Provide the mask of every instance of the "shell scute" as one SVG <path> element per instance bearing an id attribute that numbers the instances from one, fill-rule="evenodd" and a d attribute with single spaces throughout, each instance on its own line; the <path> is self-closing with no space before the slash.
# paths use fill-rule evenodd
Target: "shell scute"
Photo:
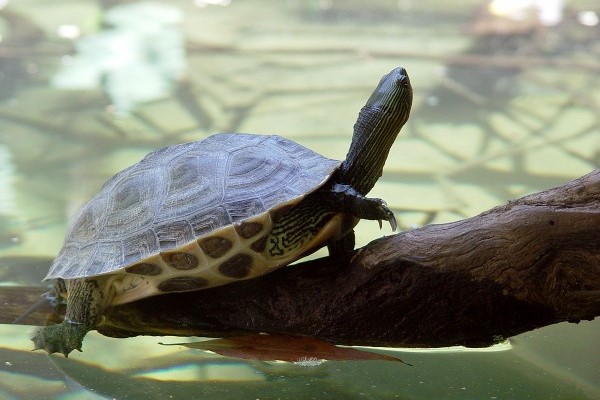
<path id="1" fill-rule="evenodd" d="M 251 199 L 235 201 L 229 201 L 223 205 L 227 210 L 232 222 L 239 222 L 252 217 L 259 214 L 263 212 L 267 209 L 263 203 L 260 198 L 251 198 Z"/>
<path id="2" fill-rule="evenodd" d="M 253 237 L 258 234 L 262 231 L 264 227 L 261 222 L 253 221 L 246 221 L 248 222 L 243 222 L 235 225 L 235 229 L 238 235 L 243 238 L 248 239 Z"/>
<path id="3" fill-rule="evenodd" d="M 154 169 L 147 171 L 142 171 L 131 176 L 126 176 L 114 185 L 111 192 L 107 193 L 108 200 L 106 210 L 107 216 L 104 224 L 99 231 L 99 238 L 102 239 L 110 235 L 121 235 L 125 226 L 129 230 L 134 231 L 145 228 L 150 227 L 155 219 L 156 209 L 160 203 L 162 196 L 162 188 L 165 184 L 162 171 Z"/>
<path id="4" fill-rule="evenodd" d="M 229 278 L 242 279 L 249 275 L 253 265 L 253 260 L 254 260 L 252 256 L 244 253 L 240 253 L 233 256 L 225 261 L 219 265 L 218 269 L 220 273 Z"/>
<path id="5" fill-rule="evenodd" d="M 158 252 L 159 244 L 158 238 L 153 229 L 150 228 L 144 232 L 134 233 L 128 236 L 127 240 L 121 241 L 123 248 L 123 258 L 122 267 L 139 261 L 148 257 L 153 253 Z"/>
<path id="6" fill-rule="evenodd" d="M 206 235 L 223 226 L 225 226 L 224 221 L 231 222 L 231 218 L 227 210 L 224 206 L 215 206 L 208 212 L 199 212 L 187 218 L 188 221 L 192 227 L 195 236 L 200 237 Z"/>
<path id="7" fill-rule="evenodd" d="M 197 237 L 192 226 L 187 220 L 183 219 L 184 220 L 169 221 L 165 221 L 155 226 L 154 231 L 158 240 L 160 250 L 163 251 L 182 246 L 192 241 Z"/>
<path id="8" fill-rule="evenodd" d="M 193 254 L 186 252 L 172 252 L 168 253 L 161 253 L 162 260 L 171 267 L 177 270 L 188 270 L 196 268 L 199 266 L 199 261 L 197 257 Z"/>
<path id="9" fill-rule="evenodd" d="M 138 275 L 154 276 L 158 276 L 162 273 L 162 269 L 157 265 L 153 263 L 144 262 L 135 264 L 124 269 L 126 272 Z"/>
<path id="10" fill-rule="evenodd" d="M 251 249 L 258 253 L 262 253 L 265 250 L 268 236 L 265 236 L 251 243 L 250 246 Z"/>
<path id="11" fill-rule="evenodd" d="M 232 241 L 220 236 L 212 236 L 207 238 L 199 239 L 198 242 L 199 246 L 206 255 L 211 258 L 219 258 L 223 256 L 232 249 L 233 245 Z"/>
<path id="12" fill-rule="evenodd" d="M 204 157 L 188 155 L 182 159 L 174 159 L 164 167 L 169 171 L 162 203 L 159 209 L 154 209 L 155 215 L 160 221 L 170 221 L 192 215 L 198 212 L 200 204 L 217 204 L 223 199 L 223 177 L 215 175 L 214 170 L 211 166 L 223 162 L 222 157 L 214 154 L 208 154 Z"/>

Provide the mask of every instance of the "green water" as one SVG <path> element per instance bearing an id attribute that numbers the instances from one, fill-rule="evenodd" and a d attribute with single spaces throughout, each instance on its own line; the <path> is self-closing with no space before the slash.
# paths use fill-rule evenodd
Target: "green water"
<path id="1" fill-rule="evenodd" d="M 50 259 L 59 251 L 69 218 L 111 175 L 159 147 L 205 137 L 212 133 L 228 131 L 282 134 L 333 159 L 345 157 L 356 115 L 380 77 L 399 64 L 408 69 L 415 92 L 412 116 L 390 153 L 384 174 L 370 195 L 386 199 L 403 229 L 463 219 L 520 196 L 562 184 L 600 167 L 600 96 L 598 30 L 589 12 L 600 12 L 595 1 L 570 1 L 559 27 L 536 28 L 526 22 L 509 26 L 513 33 L 507 37 L 483 35 L 474 18 L 481 2 L 419 1 L 238 1 L 180 1 L 101 6 L 101 2 L 22 0 L 0 9 L 0 278 L 2 284 L 38 284 Z M 177 346 L 163 347 L 157 342 L 181 342 L 180 338 L 109 339 L 94 332 L 85 337 L 84 352 L 73 354 L 67 359 L 30 351 L 33 327 L 0 324 L 0 399 L 141 398 L 286 399 L 600 399 L 600 323 L 593 321 L 576 324 L 558 324 L 512 338 L 510 346 L 484 353 L 452 350 L 422 352 L 389 350 L 414 366 L 379 361 L 329 362 L 310 367 L 286 363 L 244 362 Z M 371 222 L 362 222 L 357 231 L 358 246 L 389 232 Z M 519 28 L 535 33 L 517 34 Z"/>

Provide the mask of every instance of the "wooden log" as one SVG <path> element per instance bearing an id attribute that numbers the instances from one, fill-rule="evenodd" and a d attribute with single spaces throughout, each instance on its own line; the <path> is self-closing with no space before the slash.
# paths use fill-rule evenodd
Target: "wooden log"
<path id="1" fill-rule="evenodd" d="M 99 331 L 108 336 L 131 336 L 143 334 L 157 334 L 220 336 L 248 331 L 308 335 L 342 344 L 433 347 L 454 345 L 485 346 L 519 333 L 562 321 L 575 322 L 600 316 L 600 169 L 559 187 L 515 200 L 474 217 L 448 224 L 432 225 L 376 240 L 346 258 L 323 258 L 284 268 L 263 277 L 207 290 L 160 296 L 110 308 Z"/>

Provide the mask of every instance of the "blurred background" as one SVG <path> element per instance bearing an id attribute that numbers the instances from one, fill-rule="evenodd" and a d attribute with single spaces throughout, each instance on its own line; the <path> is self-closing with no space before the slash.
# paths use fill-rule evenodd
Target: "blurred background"
<path id="1" fill-rule="evenodd" d="M 386 199 L 403 229 L 463 219 L 527 194 L 562 184 L 600 167 L 600 4 L 594 0 L 466 0 L 459 3 L 445 0 L 284 0 L 179 0 L 162 2 L 101 0 L 0 0 L 0 285 L 40 285 L 51 260 L 61 247 L 68 221 L 111 175 L 159 147 L 206 137 L 214 132 L 247 132 L 284 135 L 330 158 L 344 159 L 357 115 L 381 76 L 400 64 L 408 70 L 415 92 L 412 115 L 390 152 L 385 172 L 370 195 Z M 66 360 L 30 352 L 31 327 L 0 325 L 0 398 L 124 398 L 189 398 L 191 393 L 219 398 L 388 398 L 591 399 L 600 397 L 600 323 L 561 324 L 521 335 L 497 351 L 471 352 L 452 350 L 401 354 L 414 368 L 381 362 L 332 362 L 313 367 L 245 362 L 157 344 L 159 338 L 108 339 L 96 334 L 87 335 L 83 352 Z M 367 221 L 357 227 L 358 246 L 391 231 Z"/>

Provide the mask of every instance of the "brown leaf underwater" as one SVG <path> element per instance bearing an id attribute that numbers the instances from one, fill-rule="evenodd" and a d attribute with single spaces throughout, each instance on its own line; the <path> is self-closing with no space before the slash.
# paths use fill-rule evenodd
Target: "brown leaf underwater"
<path id="1" fill-rule="evenodd" d="M 292 362 L 301 364 L 313 362 L 316 364 L 320 361 L 353 361 L 372 360 L 401 362 L 408 365 L 398 358 L 391 356 L 358 349 L 337 346 L 325 341 L 309 337 L 272 334 L 254 334 L 236 337 L 215 339 L 190 343 L 175 343 L 167 345 L 179 345 L 195 349 L 210 351 L 224 356 L 250 360 L 269 361 L 281 361 Z"/>

